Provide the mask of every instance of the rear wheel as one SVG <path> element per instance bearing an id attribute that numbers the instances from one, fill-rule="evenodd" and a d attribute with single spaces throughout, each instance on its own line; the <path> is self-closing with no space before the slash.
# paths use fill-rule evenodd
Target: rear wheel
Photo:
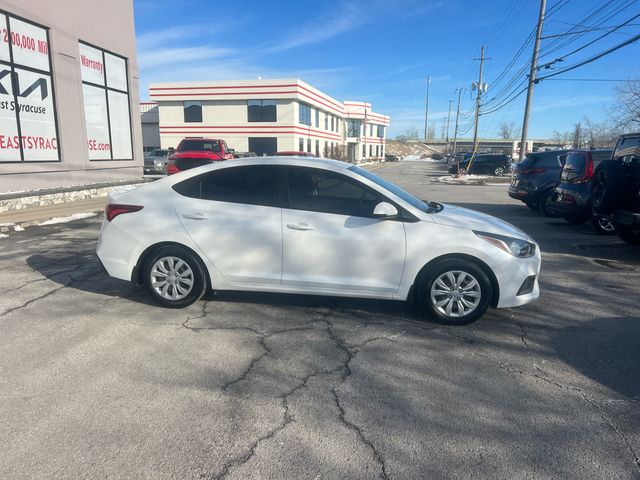
<path id="1" fill-rule="evenodd" d="M 204 295 L 207 283 L 204 269 L 199 260 L 187 249 L 177 246 L 167 246 L 159 248 L 151 254 L 145 263 L 143 273 L 144 283 L 147 290 L 156 301 L 164 306 L 172 308 L 181 308 L 190 305 L 198 300 Z"/>
<path id="2" fill-rule="evenodd" d="M 549 189 L 542 194 L 538 203 L 540 212 L 542 212 L 545 216 L 554 218 L 560 216 L 552 207 L 552 198 L 554 190 L 553 189 Z"/>
<path id="3" fill-rule="evenodd" d="M 491 283 L 486 273 L 480 268 L 467 260 L 459 259 L 446 259 L 439 262 L 428 270 L 419 281 L 417 291 L 418 300 L 423 312 L 439 323 L 451 325 L 463 325 L 471 323 L 480 318 L 487 310 L 492 294 Z"/>
<path id="4" fill-rule="evenodd" d="M 596 215 L 592 217 L 592 225 L 597 234 L 602 235 L 612 235 L 616 234 L 616 230 L 615 226 L 613 222 L 610 218 L 605 216 Z"/>
<path id="5" fill-rule="evenodd" d="M 494 173 L 496 176 L 500 176 L 504 175 L 505 171 L 505 168 L 503 167 L 497 167 L 496 169 L 495 167 Z"/>
<path id="6" fill-rule="evenodd" d="M 631 245 L 640 246 L 640 233 L 635 232 L 628 227 L 624 227 L 618 226 L 618 234 L 621 239 Z"/>
<path id="7" fill-rule="evenodd" d="M 595 211 L 600 213 L 609 214 L 615 210 L 621 201 L 624 190 L 625 175 L 623 166 L 617 161 L 613 160 L 604 161 L 597 167 L 592 180 L 592 194 L 591 201 Z"/>

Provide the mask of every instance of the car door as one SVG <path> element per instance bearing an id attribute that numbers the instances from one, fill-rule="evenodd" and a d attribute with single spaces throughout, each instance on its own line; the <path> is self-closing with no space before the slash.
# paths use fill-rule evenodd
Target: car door
<path id="1" fill-rule="evenodd" d="M 174 186 L 174 190 L 184 196 L 177 204 L 176 213 L 186 231 L 218 271 L 227 279 L 233 282 L 257 284 L 280 284 L 282 272 L 282 230 L 278 188 L 280 167 L 273 165 L 252 165 L 219 169 L 189 179 Z"/>
<path id="2" fill-rule="evenodd" d="M 396 292 L 399 287 L 405 260 L 405 232 L 403 223 L 400 219 L 386 220 L 372 217 L 373 209 L 379 202 L 387 200 L 379 193 L 351 177 L 328 170 L 291 166 L 286 168 L 286 187 L 287 195 L 282 212 L 283 234 L 283 285 L 295 286 L 312 291 L 332 290 L 365 292 L 372 295 Z"/>

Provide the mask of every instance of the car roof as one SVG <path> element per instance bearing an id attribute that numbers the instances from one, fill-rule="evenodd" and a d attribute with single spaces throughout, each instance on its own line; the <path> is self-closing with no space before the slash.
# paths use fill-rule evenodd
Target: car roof
<path id="1" fill-rule="evenodd" d="M 210 171 L 239 166 L 266 165 L 280 165 L 303 166 L 338 171 L 345 170 L 356 165 L 336 160 L 312 157 L 292 156 L 264 156 L 262 157 L 248 157 L 210 163 L 199 167 L 193 168 L 166 178 L 176 179 L 176 182 Z"/>

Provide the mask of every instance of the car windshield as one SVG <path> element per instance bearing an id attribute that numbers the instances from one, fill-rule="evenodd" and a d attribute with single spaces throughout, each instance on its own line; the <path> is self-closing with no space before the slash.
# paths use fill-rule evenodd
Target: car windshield
<path id="1" fill-rule="evenodd" d="M 220 146 L 218 141 L 202 140 L 191 140 L 183 140 L 179 146 L 178 151 L 210 151 L 218 153 L 221 151 Z"/>
<path id="2" fill-rule="evenodd" d="M 356 166 L 352 166 L 347 169 L 364 177 L 387 190 L 411 205 L 420 210 L 426 213 L 433 213 L 442 209 L 434 206 L 431 206 L 419 199 L 418 199 L 396 185 L 383 179 L 369 171 Z"/>

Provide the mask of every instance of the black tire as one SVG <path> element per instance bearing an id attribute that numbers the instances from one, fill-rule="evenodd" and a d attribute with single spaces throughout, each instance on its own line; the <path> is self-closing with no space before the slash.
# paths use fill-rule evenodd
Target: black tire
<path id="1" fill-rule="evenodd" d="M 640 246 L 640 233 L 635 232 L 628 227 L 624 227 L 617 225 L 617 232 L 620 238 L 627 243 L 634 246 Z"/>
<path id="2" fill-rule="evenodd" d="M 415 295 L 423 313 L 439 323 L 449 325 L 467 325 L 479 319 L 486 312 L 493 294 L 491 282 L 487 274 L 479 267 L 468 260 L 452 258 L 453 259 L 444 259 L 429 267 L 427 271 L 423 273 L 416 283 Z M 453 316 L 459 313 L 459 303 L 447 295 L 436 294 L 435 300 L 432 300 L 432 289 L 442 274 L 446 276 L 447 272 L 462 272 L 476 280 L 479 291 L 479 301 L 473 310 L 468 313 L 457 316 Z M 439 308 L 433 303 L 437 301 L 445 300 L 455 305 L 451 310 L 451 316 L 446 314 L 446 305 Z M 463 295 L 460 291 L 456 292 L 455 285 L 452 285 L 451 295 Z M 462 281 L 460 286 L 464 288 L 473 283 Z M 467 300 L 474 297 L 466 297 Z"/>
<path id="3" fill-rule="evenodd" d="M 496 167 L 493 172 L 496 176 L 500 176 L 504 175 L 506 170 L 505 167 Z"/>
<path id="4" fill-rule="evenodd" d="M 525 202 L 526 206 L 530 209 L 534 211 L 538 211 L 539 209 L 537 204 L 533 202 Z"/>
<path id="5" fill-rule="evenodd" d="M 206 277 L 204 267 L 201 262 L 191 251 L 179 246 L 164 246 L 157 249 L 148 256 L 143 267 L 143 282 L 151 297 L 157 302 L 163 306 L 171 308 L 182 308 L 192 304 L 204 296 L 207 286 Z M 175 259 L 184 262 L 185 266 L 174 260 L 173 264 L 178 275 L 186 275 L 180 280 L 173 274 L 171 280 L 166 281 L 167 286 L 165 296 L 162 295 L 163 286 L 154 285 L 154 279 L 161 282 L 164 275 L 160 267 L 164 265 L 165 271 L 172 272 L 165 267 L 171 264 L 169 260 L 162 259 Z M 187 289 L 187 281 L 192 281 L 191 288 Z M 167 298 L 173 294 L 177 297 L 175 299 Z M 185 294 L 182 290 L 188 290 Z"/>
<path id="6" fill-rule="evenodd" d="M 592 226 L 598 235 L 614 235 L 617 233 L 613 222 L 609 217 L 597 215 L 591 217 Z"/>
<path id="7" fill-rule="evenodd" d="M 625 175 L 624 168 L 617 160 L 608 160 L 602 162 L 595 170 L 592 180 L 592 192 L 591 201 L 594 209 L 597 213 L 610 214 L 616 209 L 621 202 L 625 186 Z"/>
<path id="8" fill-rule="evenodd" d="M 539 211 L 548 217 L 552 218 L 556 218 L 560 216 L 551 206 L 551 200 L 555 189 L 548 189 L 542 193 L 538 202 L 539 207 Z"/>
<path id="9" fill-rule="evenodd" d="M 593 216 L 589 213 L 584 213 L 586 214 L 571 214 L 563 215 L 564 220 L 573 225 L 580 225 L 588 221 Z"/>

